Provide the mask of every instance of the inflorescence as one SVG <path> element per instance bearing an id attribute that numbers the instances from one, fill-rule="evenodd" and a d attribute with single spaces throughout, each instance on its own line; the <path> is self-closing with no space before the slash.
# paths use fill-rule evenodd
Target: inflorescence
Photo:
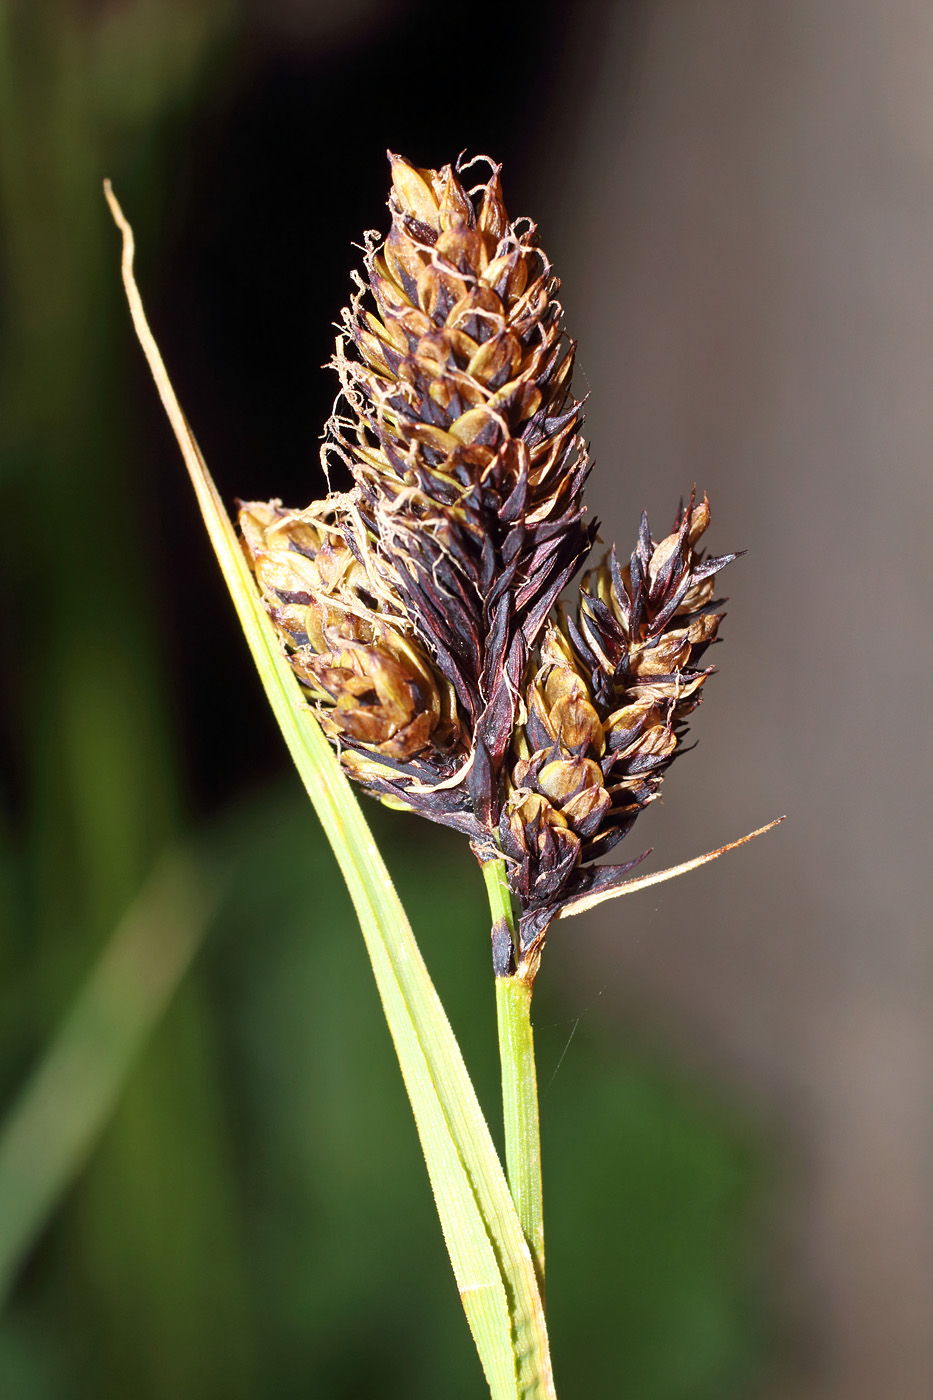
<path id="1" fill-rule="evenodd" d="M 597 865 L 656 796 L 711 670 L 700 665 L 722 619 L 713 578 L 735 555 L 707 559 L 698 547 L 711 519 L 707 499 L 681 506 L 669 535 L 655 540 L 643 514 L 635 548 L 626 564 L 612 551 L 584 575 L 572 605 L 557 601 L 592 550 L 598 525 L 586 519 L 582 490 L 589 469 L 581 406 L 570 389 L 575 347 L 562 332 L 559 284 L 528 220 L 508 221 L 496 166 L 473 190 L 462 183 L 470 164 L 425 171 L 391 155 L 390 234 L 366 236 L 363 276 L 344 316 L 333 363 L 343 386 L 321 452 L 326 468 L 336 460 L 349 469 L 354 487 L 297 511 L 274 503 L 243 503 L 239 516 L 244 547 L 293 667 L 350 776 L 382 800 L 466 832 L 480 862 L 505 858 L 509 886 L 519 905 L 518 940 L 507 971 L 536 966 L 548 922 L 582 897 L 618 885 L 632 865 Z"/>

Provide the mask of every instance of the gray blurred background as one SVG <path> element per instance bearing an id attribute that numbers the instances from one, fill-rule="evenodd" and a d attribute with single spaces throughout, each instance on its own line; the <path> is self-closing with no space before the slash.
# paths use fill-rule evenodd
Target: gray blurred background
<path id="1" fill-rule="evenodd" d="M 630 549 L 642 507 L 660 536 L 693 483 L 711 496 L 713 551 L 749 550 L 725 575 L 731 600 L 690 754 L 628 840 L 668 866 L 788 813 L 779 830 L 706 869 L 554 929 L 537 998 L 549 1242 L 549 1307 L 561 1393 L 659 1400 L 927 1400 L 933 1393 L 933 958 L 929 928 L 929 539 L 933 485 L 933 10 L 916 0 L 668 0 L 503 6 L 308 0 L 0 0 L 0 478 L 6 523 L 2 652 L 16 658 L 0 701 L 2 739 L 0 1086 L 10 1104 L 164 844 L 195 841 L 228 899 L 87 1165 L 21 1265 L 0 1331 L 0 1388 L 27 1399 L 470 1396 L 482 1393 L 353 920 L 265 711 L 124 313 L 99 181 L 110 173 L 137 230 L 142 289 L 181 397 L 224 494 L 303 502 L 321 493 L 316 440 L 335 389 L 323 364 L 349 284 L 350 240 L 384 221 L 386 144 L 433 166 L 469 147 L 502 158 L 510 212 L 532 214 L 561 278 L 596 465 L 588 492 L 605 540 Z M 481 889 L 469 857 L 449 835 L 369 809 L 484 1097 L 495 1111 L 495 1066 Z"/>
<path id="2" fill-rule="evenodd" d="M 588 26 L 570 61 L 575 94 L 545 218 L 591 398 L 587 420 L 598 462 L 591 492 L 606 538 L 629 542 L 641 506 L 663 527 L 675 499 L 695 481 L 711 495 L 714 548 L 750 550 L 729 572 L 730 614 L 714 659 L 720 668 L 695 727 L 701 745 L 669 778 L 665 805 L 648 814 L 637 834 L 670 863 L 786 812 L 784 827 L 719 865 L 594 916 L 572 950 L 558 937 L 551 957 L 584 996 L 600 994 L 597 1014 L 632 1016 L 698 1066 L 725 1077 L 781 1144 L 774 1202 L 774 1257 L 790 1349 L 775 1394 L 912 1399 L 933 1395 L 933 1043 L 933 941 L 930 928 L 930 531 L 933 509 L 933 9 L 909 0 L 792 0 L 782 3 L 679 2 L 615 6 Z"/>

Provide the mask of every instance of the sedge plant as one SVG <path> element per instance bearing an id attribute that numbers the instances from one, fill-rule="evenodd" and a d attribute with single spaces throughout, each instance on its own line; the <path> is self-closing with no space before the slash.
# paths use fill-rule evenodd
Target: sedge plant
<path id="1" fill-rule="evenodd" d="M 711 520 L 707 498 L 680 503 L 670 533 L 656 540 L 643 515 L 633 553 L 590 559 L 598 528 L 583 504 L 589 459 L 572 382 L 574 347 L 563 332 L 557 281 L 529 220 L 510 221 L 503 202 L 499 167 L 483 159 L 427 171 L 391 154 L 390 232 L 369 235 L 333 357 L 341 388 L 321 449 L 326 473 L 338 463 L 353 485 L 300 508 L 276 500 L 240 503 L 236 530 L 211 480 L 148 327 L 133 274 L 133 234 L 108 184 L 106 194 L 123 236 L 123 275 L 134 324 L 186 462 L 204 519 L 273 711 L 337 857 L 355 905 L 412 1106 L 451 1263 L 491 1393 L 498 1400 L 555 1397 L 544 1312 L 545 1248 L 538 1104 L 530 1008 L 550 924 L 712 860 L 750 836 L 666 871 L 631 878 L 642 854 L 621 864 L 600 864 L 657 795 L 712 670 L 702 663 L 722 621 L 715 576 L 737 556 L 708 557 L 700 545 Z M 387 804 L 454 828 L 470 841 L 489 893 L 506 1158 L 503 1172 L 458 1046 L 350 783 Z M 485 163 L 485 178 L 470 187 L 467 172 Z M 560 599 L 582 568 L 586 569 L 569 602 Z"/>

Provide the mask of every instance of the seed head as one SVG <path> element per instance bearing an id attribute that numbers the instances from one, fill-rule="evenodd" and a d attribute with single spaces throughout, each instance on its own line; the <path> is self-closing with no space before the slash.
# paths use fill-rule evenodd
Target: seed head
<path id="1" fill-rule="evenodd" d="M 378 797 L 466 832 L 482 862 L 503 856 L 521 912 L 517 958 L 535 965 L 547 925 L 569 903 L 618 883 L 630 866 L 597 866 L 657 794 L 710 672 L 698 665 L 723 616 L 713 598 L 713 576 L 735 556 L 708 559 L 696 548 L 710 521 L 708 501 L 680 508 L 670 535 L 656 542 L 643 515 L 636 548 L 623 568 L 613 551 L 583 577 L 575 609 L 556 602 L 591 548 L 598 527 L 584 518 L 583 487 L 588 470 L 580 403 L 570 389 L 575 346 L 562 334 L 558 284 L 530 221 L 508 221 L 496 166 L 472 189 L 462 181 L 471 164 L 424 171 L 391 154 L 390 232 L 365 237 L 363 276 L 344 316 L 333 363 L 343 386 L 321 450 L 326 469 L 336 461 L 348 468 L 354 486 L 298 512 L 277 502 L 243 504 L 240 515 L 244 547 L 290 660 L 352 777 Z"/>

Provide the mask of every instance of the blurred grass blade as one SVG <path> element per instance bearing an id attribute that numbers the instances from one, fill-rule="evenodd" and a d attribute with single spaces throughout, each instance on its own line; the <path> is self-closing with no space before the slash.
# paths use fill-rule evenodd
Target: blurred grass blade
<path id="1" fill-rule="evenodd" d="M 123 237 L 123 277 L 133 321 L 195 489 L 202 514 L 273 712 L 340 865 L 358 916 L 414 1114 L 445 1239 L 462 1300 L 494 1400 L 554 1397 L 546 1327 L 532 1262 L 499 1160 L 458 1046 L 393 885 L 352 790 L 304 698 L 255 589 L 253 578 L 228 516 L 175 395 L 147 322 L 133 274 L 134 236 L 107 182 L 105 192 Z"/>
<path id="2" fill-rule="evenodd" d="M 124 917 L 45 1054 L 0 1127 L 0 1307 L 6 1301 L 19 1266 L 68 1186 L 77 1176 L 111 1114 L 137 1056 L 190 963 L 216 904 L 198 868 L 178 853 L 164 857 Z"/>

